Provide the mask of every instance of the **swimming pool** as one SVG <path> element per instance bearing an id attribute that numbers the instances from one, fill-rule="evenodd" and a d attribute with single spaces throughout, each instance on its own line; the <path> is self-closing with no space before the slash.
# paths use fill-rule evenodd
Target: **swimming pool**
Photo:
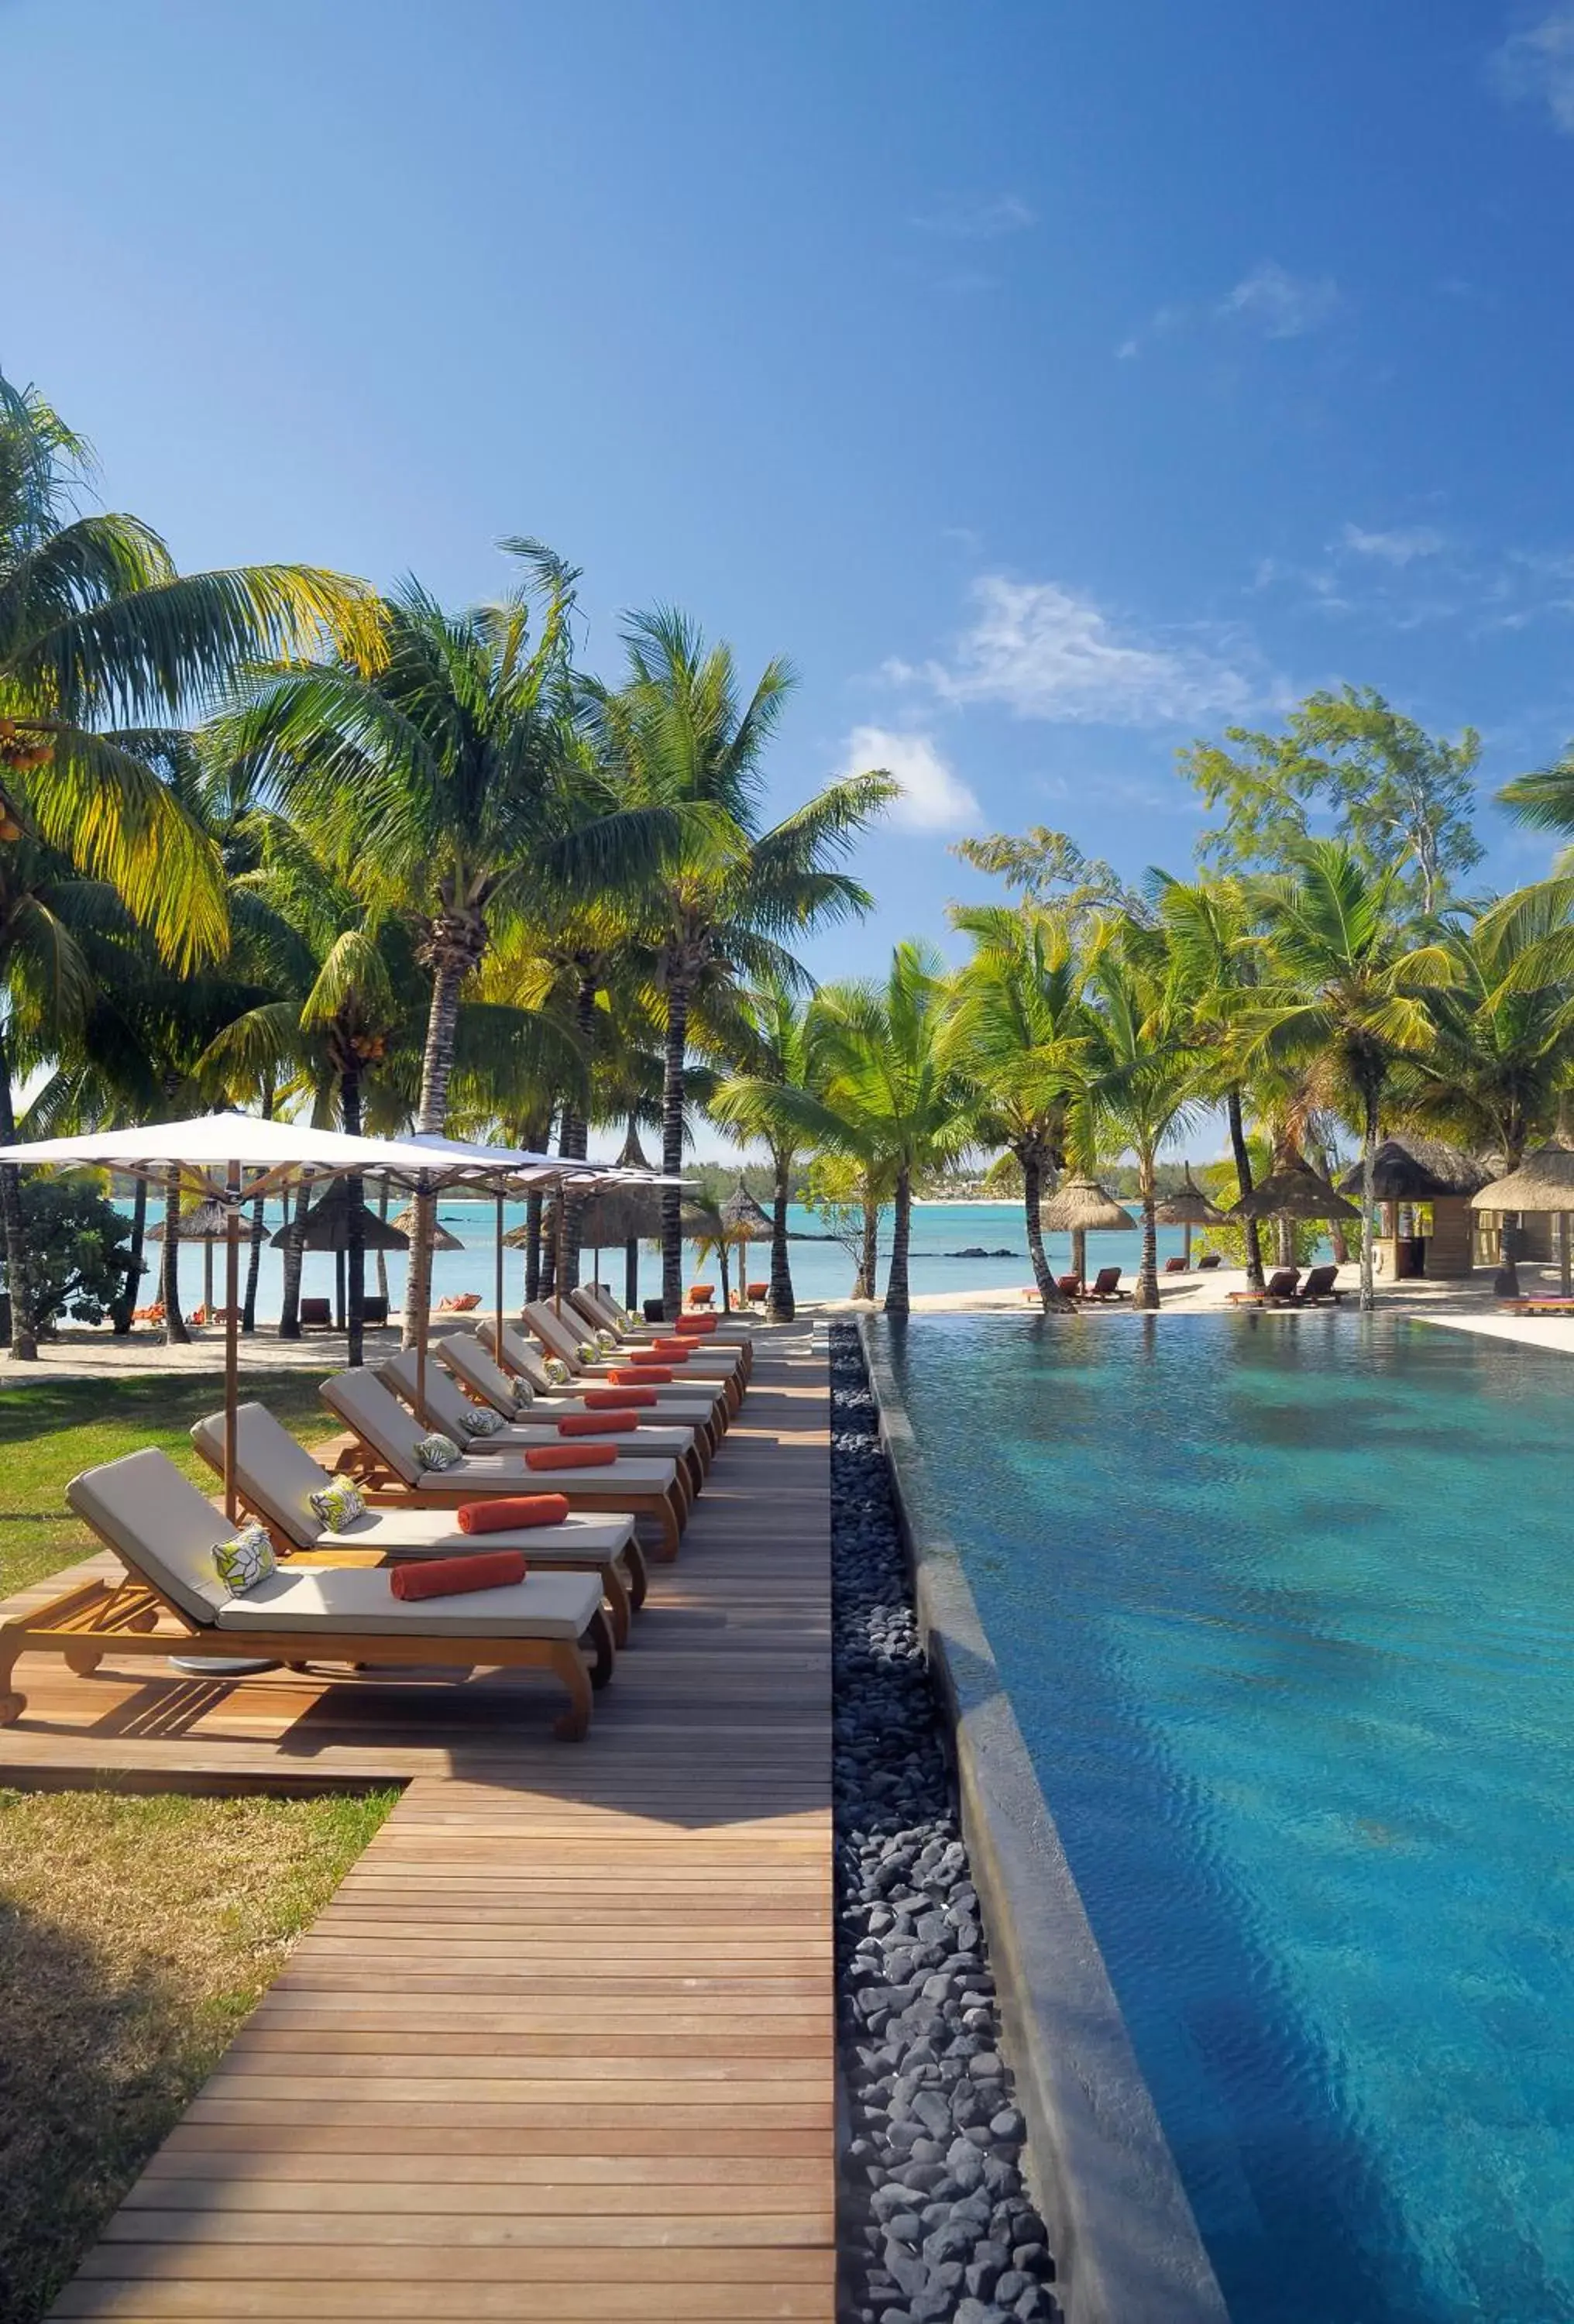
<path id="1" fill-rule="evenodd" d="M 1544 1352 L 1350 1313 L 1150 1319 L 924 1316 L 886 1341 L 937 1507 L 953 1534 L 1235 2324 L 1542 2324 L 1574 2315 L 1574 1526 L 1570 1512 L 1574 1364 Z"/>

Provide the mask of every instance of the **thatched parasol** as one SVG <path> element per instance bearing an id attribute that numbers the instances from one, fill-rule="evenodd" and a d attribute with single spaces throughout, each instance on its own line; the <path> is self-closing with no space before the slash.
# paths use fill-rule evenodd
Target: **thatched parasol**
<path id="1" fill-rule="evenodd" d="M 408 1250 L 410 1237 L 364 1203 L 352 1204 L 345 1179 L 335 1179 L 321 1198 L 308 1212 L 300 1228 L 302 1250 L 334 1252 L 336 1259 L 336 1326 L 345 1329 L 346 1294 L 345 1260 L 352 1216 L 358 1213 L 364 1253 Z M 273 1247 L 284 1247 L 291 1239 L 292 1228 L 288 1221 L 272 1238 Z"/>
<path id="2" fill-rule="evenodd" d="M 1303 1162 L 1297 1159 L 1286 1162 L 1233 1205 L 1226 1215 L 1230 1222 L 1278 1217 L 1306 1222 L 1358 1219 L 1360 1211 Z"/>
<path id="3" fill-rule="evenodd" d="M 1374 1159 L 1374 1195 L 1378 1202 L 1409 1204 L 1434 1202 L 1446 1197 L 1471 1198 L 1487 1184 L 1490 1174 L 1487 1167 L 1461 1149 L 1441 1141 L 1405 1132 L 1385 1139 L 1376 1148 Z M 1338 1181 L 1340 1192 L 1357 1199 L 1363 1194 L 1363 1172 L 1358 1161 Z"/>
<path id="4" fill-rule="evenodd" d="M 216 1201 L 207 1200 L 179 1216 L 177 1227 L 177 1240 L 219 1242 L 227 1240 L 227 1210 Z M 164 1240 L 165 1228 L 161 1222 L 146 1228 L 144 1239 L 151 1241 Z"/>
<path id="5" fill-rule="evenodd" d="M 1136 1228 L 1137 1221 L 1098 1181 L 1085 1175 L 1075 1174 L 1063 1179 L 1053 1197 L 1040 1205 L 1040 1226 L 1052 1231 L 1069 1232 L 1071 1239 L 1072 1270 L 1079 1279 L 1086 1277 L 1085 1237 L 1087 1232 Z"/>
<path id="6" fill-rule="evenodd" d="M 1223 1223 L 1224 1214 L 1192 1181 L 1189 1163 L 1184 1166 L 1185 1181 L 1183 1190 L 1155 1206 L 1155 1222 L 1167 1225 L 1181 1225 L 1183 1229 L 1183 1262 L 1188 1269 L 1191 1264 L 1192 1228 L 1197 1225 L 1213 1225 Z"/>
<path id="7" fill-rule="evenodd" d="M 1471 1197 L 1472 1209 L 1496 1213 L 1551 1213 L 1560 1214 L 1574 1213 L 1574 1150 L 1550 1144 L 1528 1152 L 1513 1173 L 1480 1187 Z"/>
<path id="8" fill-rule="evenodd" d="M 462 1240 L 441 1224 L 434 1214 L 431 1223 L 431 1247 L 433 1250 L 451 1251 L 465 1249 Z M 389 1223 L 392 1229 L 397 1230 L 407 1240 L 416 1231 L 417 1207 L 414 1204 L 407 1205 L 395 1214 Z M 383 1247 L 395 1248 L 400 1246 L 389 1245 Z"/>
<path id="9" fill-rule="evenodd" d="M 773 1234 L 772 1222 L 749 1190 L 741 1174 L 734 1189 L 720 1207 L 720 1216 L 729 1242 L 735 1244 L 769 1241 Z"/>

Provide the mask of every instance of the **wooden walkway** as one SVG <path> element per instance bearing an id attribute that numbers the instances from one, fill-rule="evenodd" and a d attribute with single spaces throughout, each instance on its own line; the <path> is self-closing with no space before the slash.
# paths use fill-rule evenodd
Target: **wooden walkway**
<path id="1" fill-rule="evenodd" d="M 582 1747 L 550 1741 L 551 1690 L 524 1677 L 318 1688 L 288 1674 L 243 1689 L 100 1674 L 83 1683 L 39 1660 L 21 1665 L 28 1716 L 0 1737 L 0 1781 L 61 1781 L 92 1767 L 207 1782 L 406 1780 L 401 1801 L 143 2177 L 52 2312 L 61 2319 L 518 2319 L 546 2324 L 833 2319 L 834 2304 L 833 2010 L 831 1888 L 828 1423 L 826 1369 L 804 1340 L 762 1337 L 751 1387 L 691 1521 L 677 1565 L 654 1568 L 651 1599 Z"/>

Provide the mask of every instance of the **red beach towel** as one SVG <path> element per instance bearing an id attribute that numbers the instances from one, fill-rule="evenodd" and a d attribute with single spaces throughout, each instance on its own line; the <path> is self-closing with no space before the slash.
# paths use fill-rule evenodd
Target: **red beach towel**
<path id="1" fill-rule="evenodd" d="M 529 1496 L 501 1497 L 494 1499 L 462 1505 L 456 1513 L 458 1528 L 467 1534 L 521 1529 L 563 1524 L 569 1516 L 569 1501 L 563 1494 L 544 1493 Z"/>
<path id="2" fill-rule="evenodd" d="M 499 1551 L 437 1560 L 415 1561 L 393 1567 L 390 1576 L 391 1593 L 403 1601 L 464 1594 L 517 1583 L 525 1580 L 528 1569 L 522 1552 Z"/>
<path id="3" fill-rule="evenodd" d="M 534 1447 L 526 1451 L 525 1462 L 533 1471 L 560 1470 L 601 1467 L 614 1464 L 619 1457 L 616 1447 L 557 1445 L 554 1447 Z"/>
<path id="4" fill-rule="evenodd" d="M 651 1388 L 626 1388 L 617 1390 L 588 1390 L 582 1398 L 587 1409 L 598 1412 L 612 1411 L 622 1412 L 657 1407 L 659 1401 Z M 621 1376 L 614 1372 L 612 1377 L 616 1379 Z"/>
<path id="5" fill-rule="evenodd" d="M 674 1379 L 672 1370 L 646 1364 L 637 1370 L 612 1370 L 607 1376 L 615 1386 L 626 1388 L 640 1383 L 670 1384 Z M 653 1403 L 658 1401 L 653 1396 L 649 1400 Z"/>

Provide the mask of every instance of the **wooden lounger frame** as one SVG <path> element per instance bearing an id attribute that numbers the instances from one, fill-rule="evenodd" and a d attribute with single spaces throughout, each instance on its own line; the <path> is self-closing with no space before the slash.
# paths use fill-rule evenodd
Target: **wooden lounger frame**
<path id="1" fill-rule="evenodd" d="M 680 1364 L 673 1364 L 669 1384 L 690 1386 L 724 1403 L 730 1420 L 740 1410 L 746 1382 L 739 1371 L 686 1374 Z M 577 1382 L 581 1394 L 584 1388 L 605 1388 L 612 1385 L 608 1375 L 615 1369 L 631 1376 L 622 1385 L 638 1386 L 637 1373 L 640 1369 L 627 1353 L 601 1356 L 591 1365 L 575 1357 L 579 1367 L 567 1387 L 572 1393 Z M 526 1325 L 546 1354 L 567 1361 L 526 1315 Z"/>
<path id="2" fill-rule="evenodd" d="M 299 1670 L 321 1662 L 366 1666 L 468 1670 L 492 1668 L 544 1668 L 557 1676 L 569 1695 L 569 1708 L 554 1724 L 560 1740 L 583 1741 L 589 1729 L 593 1694 L 610 1682 L 616 1655 L 606 1609 L 598 1607 L 578 1645 L 565 1639 L 387 1634 L 329 1628 L 235 1631 L 191 1622 L 149 1582 L 136 1576 L 120 1583 L 92 1580 L 0 1626 L 0 1726 L 14 1724 L 23 1713 L 27 1698 L 12 1687 L 16 1662 L 27 1651 L 58 1652 L 78 1676 L 90 1676 L 106 1655 L 166 1658 L 170 1655 L 222 1659 L 254 1655 Z"/>
<path id="3" fill-rule="evenodd" d="M 369 1444 L 352 1433 L 352 1443 L 336 1460 L 336 1471 L 354 1477 L 371 1506 L 455 1509 L 475 1499 L 500 1497 L 489 1489 L 478 1494 L 474 1480 L 449 1482 L 451 1472 L 428 1471 L 430 1481 L 419 1489 L 411 1486 Z M 683 1463 L 675 1462 L 674 1485 L 666 1490 L 603 1483 L 603 1471 L 577 1471 L 595 1476 L 595 1511 L 655 1518 L 660 1528 L 658 1560 L 669 1563 L 676 1558 L 692 1500 Z M 520 1494 L 552 1492 L 551 1471 L 535 1471 L 522 1466 L 515 1491 Z"/>

